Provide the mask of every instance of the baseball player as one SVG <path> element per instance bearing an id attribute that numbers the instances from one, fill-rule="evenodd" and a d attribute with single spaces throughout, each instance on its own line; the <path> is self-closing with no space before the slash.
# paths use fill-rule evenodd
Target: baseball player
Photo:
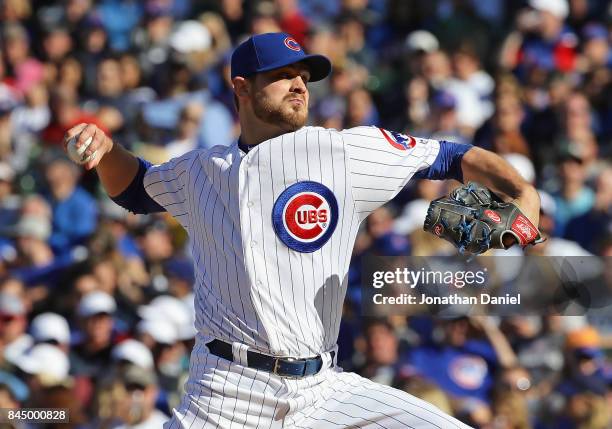
<path id="1" fill-rule="evenodd" d="M 190 236 L 196 274 L 195 299 L 197 336 L 182 403 L 164 428 L 342 428 L 346 427 L 409 428 L 464 428 L 468 427 L 416 397 L 344 371 L 335 364 L 338 332 L 351 252 L 360 223 L 374 210 L 392 199 L 412 177 L 477 181 L 513 199 L 536 226 L 539 209 L 537 193 L 508 164 L 495 154 L 470 146 L 417 138 L 374 127 L 358 127 L 342 131 L 306 126 L 309 100 L 308 83 L 325 78 L 331 71 L 330 61 L 322 55 L 307 55 L 292 37 L 284 33 L 269 33 L 251 37 L 235 49 L 231 61 L 231 74 L 242 135 L 233 145 L 193 151 L 160 165 L 153 165 L 121 148 L 94 125 L 80 124 L 67 132 L 66 141 L 79 133 L 77 147 L 94 138 L 83 156 L 98 152 L 85 168 L 95 168 L 107 192 L 119 204 L 136 213 L 167 211 L 181 223 Z"/>

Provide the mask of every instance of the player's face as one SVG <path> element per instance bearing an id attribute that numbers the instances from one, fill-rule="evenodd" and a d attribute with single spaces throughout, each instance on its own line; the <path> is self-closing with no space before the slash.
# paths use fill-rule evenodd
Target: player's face
<path id="1" fill-rule="evenodd" d="M 310 78 L 310 73 L 304 65 L 294 64 L 285 67 L 258 74 L 253 82 L 253 96 L 252 103 L 254 114 L 262 121 L 278 126 L 287 131 L 294 131 L 304 126 L 308 117 L 308 109 L 309 95 L 307 84 Z"/>

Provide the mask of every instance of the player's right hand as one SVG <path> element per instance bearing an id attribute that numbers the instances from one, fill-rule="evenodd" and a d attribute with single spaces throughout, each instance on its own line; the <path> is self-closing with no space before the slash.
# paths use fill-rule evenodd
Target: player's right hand
<path id="1" fill-rule="evenodd" d="M 113 147 L 113 141 L 100 128 L 93 124 L 81 123 L 69 129 L 65 134 L 62 145 L 64 149 L 67 153 L 67 145 L 70 139 L 78 134 L 78 139 L 76 145 L 77 148 L 81 147 L 90 137 L 92 137 L 92 141 L 85 151 L 84 156 L 88 156 L 97 150 L 96 156 L 84 165 L 85 169 L 90 170 L 96 167 L 100 162 L 106 153 L 110 152 Z"/>

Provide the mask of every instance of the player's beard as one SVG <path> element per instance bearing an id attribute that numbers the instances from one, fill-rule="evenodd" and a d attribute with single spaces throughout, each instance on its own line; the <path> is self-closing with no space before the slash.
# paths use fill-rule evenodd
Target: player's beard
<path id="1" fill-rule="evenodd" d="M 255 116 L 262 121 L 280 127 L 285 130 L 290 131 L 295 131 L 301 128 L 306 124 L 308 116 L 308 109 L 306 105 L 291 105 L 291 107 L 287 107 L 287 101 L 283 100 L 280 105 L 273 104 L 269 98 L 261 91 L 254 95 L 252 106 Z M 296 98 L 293 95 L 289 98 Z"/>

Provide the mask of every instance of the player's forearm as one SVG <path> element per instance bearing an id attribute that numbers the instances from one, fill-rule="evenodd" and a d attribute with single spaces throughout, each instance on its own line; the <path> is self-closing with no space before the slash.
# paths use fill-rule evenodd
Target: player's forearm
<path id="1" fill-rule="evenodd" d="M 539 196 L 535 188 L 521 177 L 519 173 L 506 161 L 501 157 L 494 153 L 475 146 L 463 156 L 461 167 L 462 167 L 463 177 L 465 183 L 472 181 L 480 183 L 497 193 L 509 199 L 513 200 L 530 219 L 536 225 L 538 225 L 540 203 Z"/>
<path id="2" fill-rule="evenodd" d="M 117 204 L 134 213 L 146 213 L 161 212 L 165 210 L 146 191 L 144 184 L 144 177 L 151 164 L 144 160 L 137 158 L 119 144 L 115 144 L 103 131 L 94 125 L 82 123 L 68 130 L 64 138 L 64 149 L 74 136 L 78 138 L 75 144 L 76 150 L 86 144 L 83 155 L 88 161 L 83 165 L 89 170 L 95 168 L 107 193 Z"/>
<path id="3" fill-rule="evenodd" d="M 85 146 L 83 157 L 89 160 L 83 166 L 88 170 L 95 168 L 106 191 L 112 197 L 119 195 L 128 187 L 135 177 L 139 169 L 139 160 L 120 145 L 115 143 L 99 128 L 93 124 L 82 123 L 73 127 L 66 132 L 63 142 L 64 150 L 68 151 L 67 146 L 76 137 L 75 148 L 78 150 Z"/>
<path id="4" fill-rule="evenodd" d="M 480 183 L 489 188 L 512 199 L 518 198 L 526 188 L 530 186 L 510 164 L 501 157 L 494 153 L 475 146 L 463 156 L 462 163 L 462 167 L 464 182 L 474 181 Z"/>
<path id="5" fill-rule="evenodd" d="M 112 149 L 103 156 L 96 168 L 100 180 L 106 191 L 110 197 L 114 197 L 122 193 L 128 187 L 135 177 L 139 168 L 139 164 L 138 160 L 135 156 L 120 145 L 116 143 L 112 143 Z"/>

